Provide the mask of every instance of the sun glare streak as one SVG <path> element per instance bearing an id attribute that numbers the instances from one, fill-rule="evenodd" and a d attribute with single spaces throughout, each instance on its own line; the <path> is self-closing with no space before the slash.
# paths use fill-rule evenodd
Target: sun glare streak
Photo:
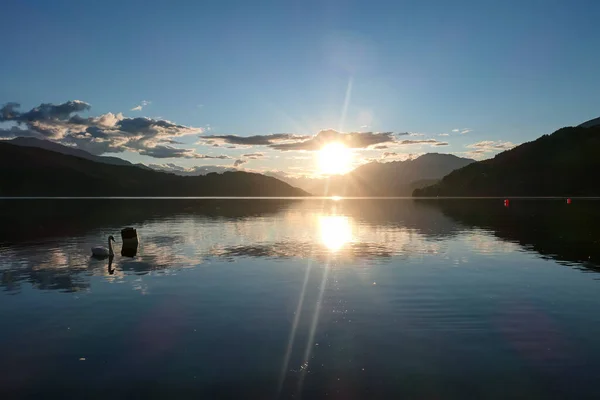
<path id="1" fill-rule="evenodd" d="M 347 147 L 340 143 L 334 142 L 326 145 L 318 152 L 318 159 L 319 169 L 321 173 L 330 175 L 347 173 L 351 169 L 352 153 Z"/>
<path id="2" fill-rule="evenodd" d="M 309 259 L 301 291 L 293 322 L 284 359 L 278 385 L 277 393 L 278 399 L 281 392 L 285 379 L 294 342 L 300 317 L 301 312 L 304 302 L 305 294 L 308 281 L 312 265 L 312 263 Z"/>
<path id="3" fill-rule="evenodd" d="M 313 317 L 311 324 L 306 347 L 301 368 L 301 374 L 298 383 L 297 393 L 300 395 L 302 390 L 303 382 L 309 367 L 309 362 L 314 343 L 314 339 L 320 315 L 323 298 L 324 293 L 330 268 L 330 264 L 328 261 L 324 267 L 322 280 L 321 283 Z"/>
<path id="4" fill-rule="evenodd" d="M 332 252 L 336 252 L 341 249 L 344 245 L 352 240 L 352 229 L 349 218 L 345 216 L 320 216 L 319 219 L 321 238 L 322 243 Z"/>
<path id="5" fill-rule="evenodd" d="M 344 126 L 347 113 L 347 111 L 350 101 L 352 92 L 353 82 L 353 78 L 350 78 L 348 84 L 346 91 L 342 112 L 339 125 L 339 131 L 342 132 L 344 131 Z"/>

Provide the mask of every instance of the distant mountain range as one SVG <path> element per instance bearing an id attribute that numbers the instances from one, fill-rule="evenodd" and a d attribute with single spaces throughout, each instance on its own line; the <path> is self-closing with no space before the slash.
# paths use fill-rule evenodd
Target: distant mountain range
<path id="1" fill-rule="evenodd" d="M 525 143 L 510 150 L 497 154 L 494 158 L 474 163 L 453 172 L 443 178 L 439 183 L 420 189 L 415 189 L 414 196 L 600 196 L 600 117 L 575 127 L 568 127 L 560 129 L 550 135 L 545 135 L 532 142 Z"/>
<path id="2" fill-rule="evenodd" d="M 0 141 L 0 196 L 181 196 L 305 196 L 307 193 L 277 179 L 259 174 L 243 172 L 226 172 L 222 174 L 212 173 L 204 176 L 186 177 L 151 170 L 133 165 L 114 165 L 106 162 L 106 158 L 102 157 L 102 163 L 89 159 L 90 153 L 83 152 L 85 157 L 64 154 L 64 146 L 60 146 L 60 152 L 47 149 L 13 144 Z"/>
<path id="3" fill-rule="evenodd" d="M 381 196 L 411 196 L 414 189 L 427 186 L 436 182 L 452 171 L 475 162 L 471 159 L 463 158 L 448 154 L 429 153 L 412 160 L 387 162 L 372 162 L 361 166 L 346 174 L 319 179 L 286 177 L 275 172 L 271 175 L 317 196 L 354 196 L 358 197 Z"/>
<path id="4" fill-rule="evenodd" d="M 135 164 L 117 157 L 103 156 L 97 156 L 83 150 L 59 144 L 49 140 L 38 139 L 31 137 L 17 137 L 7 142 L 14 145 L 26 147 L 32 147 L 39 148 L 67 155 L 69 155 L 93 161 L 113 165 L 125 165 L 130 166 Z"/>

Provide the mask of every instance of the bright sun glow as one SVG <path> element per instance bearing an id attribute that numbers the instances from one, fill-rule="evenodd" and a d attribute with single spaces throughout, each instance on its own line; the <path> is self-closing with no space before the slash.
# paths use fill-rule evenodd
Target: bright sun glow
<path id="1" fill-rule="evenodd" d="M 321 239 L 324 245 L 330 250 L 335 252 L 343 247 L 344 245 L 352 240 L 352 231 L 349 218 L 344 216 L 319 216 L 319 222 L 321 234 Z"/>
<path id="2" fill-rule="evenodd" d="M 321 173 L 330 175 L 337 174 L 342 174 L 348 172 L 351 167 L 352 155 L 350 150 L 340 143 L 329 143 L 322 148 L 319 152 L 318 158 L 319 164 L 319 169 Z"/>

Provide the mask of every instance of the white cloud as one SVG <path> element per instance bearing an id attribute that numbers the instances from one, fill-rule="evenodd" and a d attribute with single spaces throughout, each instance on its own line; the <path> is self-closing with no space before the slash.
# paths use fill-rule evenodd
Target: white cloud
<path id="1" fill-rule="evenodd" d="M 141 111 L 143 108 L 144 107 L 152 103 L 150 101 L 142 100 L 140 104 L 132 108 L 131 111 Z"/>
<path id="2" fill-rule="evenodd" d="M 442 134 L 437 135 L 439 136 L 450 136 L 450 135 L 446 133 L 442 133 Z"/>

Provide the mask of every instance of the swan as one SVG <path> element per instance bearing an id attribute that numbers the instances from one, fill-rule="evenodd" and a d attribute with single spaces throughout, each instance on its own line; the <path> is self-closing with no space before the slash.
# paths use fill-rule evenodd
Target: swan
<path id="1" fill-rule="evenodd" d="M 114 254 L 111 241 L 115 241 L 114 237 L 111 234 L 108 238 L 108 250 L 106 247 L 100 246 L 96 246 L 91 249 L 92 251 L 92 255 L 96 257 L 101 257 L 114 256 Z"/>

